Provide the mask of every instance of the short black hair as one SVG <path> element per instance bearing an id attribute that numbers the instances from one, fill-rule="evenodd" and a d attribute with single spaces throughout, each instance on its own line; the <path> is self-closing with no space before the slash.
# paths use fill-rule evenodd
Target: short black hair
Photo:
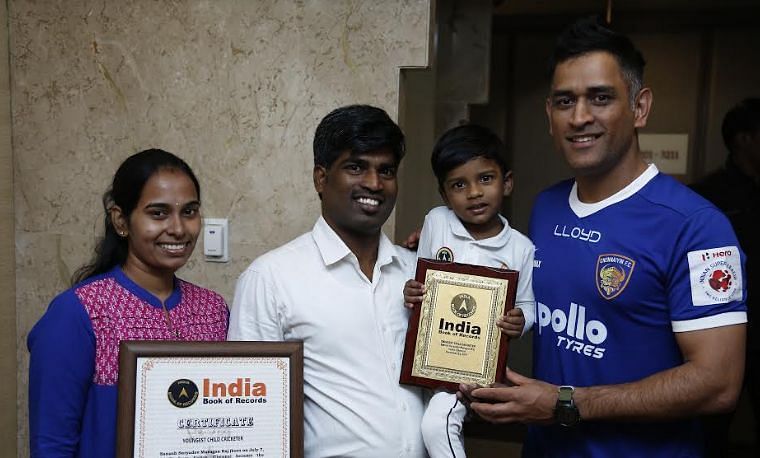
<path id="1" fill-rule="evenodd" d="M 589 53 L 601 51 L 606 52 L 614 56 L 620 68 L 629 93 L 629 99 L 632 106 L 638 93 L 643 87 L 643 78 L 644 68 L 646 63 L 641 53 L 628 37 L 612 30 L 602 24 L 600 18 L 594 16 L 580 19 L 566 28 L 559 36 L 556 42 L 554 50 L 548 62 L 548 78 L 552 79 L 557 66 L 566 61 Z"/>
<path id="2" fill-rule="evenodd" d="M 735 140 L 737 135 L 741 133 L 753 133 L 760 130 L 760 98 L 746 98 L 728 111 L 723 120 L 722 125 L 722 134 L 724 143 L 729 151 L 733 152 L 735 148 Z"/>
<path id="3" fill-rule="evenodd" d="M 399 127 L 384 110 L 373 106 L 365 105 L 350 105 L 336 109 L 323 118 L 316 129 L 313 145 L 314 155 L 314 165 L 329 168 L 342 153 L 348 150 L 352 155 L 387 149 L 391 150 L 399 164 L 405 153 L 405 142 L 403 133 Z"/>
<path id="4" fill-rule="evenodd" d="M 501 169 L 504 176 L 509 169 L 505 161 L 506 149 L 500 138 L 492 131 L 486 127 L 474 124 L 467 124 L 450 129 L 442 135 L 435 145 L 431 157 L 431 164 L 440 187 L 442 186 L 449 172 L 455 168 L 477 157 L 482 157 L 495 161 Z"/>

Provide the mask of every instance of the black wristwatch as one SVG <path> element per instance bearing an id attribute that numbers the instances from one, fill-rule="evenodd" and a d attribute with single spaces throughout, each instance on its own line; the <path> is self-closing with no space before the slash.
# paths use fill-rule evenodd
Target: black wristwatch
<path id="1" fill-rule="evenodd" d="M 561 425 L 567 427 L 572 427 L 577 425 L 580 420 L 580 415 L 578 409 L 573 400 L 573 396 L 575 389 L 573 386 L 560 386 L 558 390 L 558 397 L 554 412 L 555 420 Z"/>

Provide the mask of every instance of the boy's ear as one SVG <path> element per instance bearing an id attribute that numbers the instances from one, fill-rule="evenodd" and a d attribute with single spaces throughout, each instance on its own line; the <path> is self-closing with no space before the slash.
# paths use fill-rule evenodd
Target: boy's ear
<path id="1" fill-rule="evenodd" d="M 513 174 L 511 170 L 504 173 L 503 186 L 503 196 L 507 197 L 511 195 L 513 188 L 514 183 L 513 178 Z"/>
<path id="2" fill-rule="evenodd" d="M 316 165 L 313 170 L 313 178 L 314 186 L 318 194 L 321 194 L 323 192 L 325 184 L 327 180 L 327 172 L 326 168 L 320 165 Z"/>
<path id="3" fill-rule="evenodd" d="M 128 234 L 128 223 L 127 219 L 122 210 L 118 205 L 113 205 L 109 210 L 109 214 L 111 223 L 115 229 L 118 235 L 125 238 Z"/>
<path id="4" fill-rule="evenodd" d="M 445 205 L 450 209 L 451 207 L 445 192 L 444 191 L 442 186 L 439 186 L 438 191 Z"/>

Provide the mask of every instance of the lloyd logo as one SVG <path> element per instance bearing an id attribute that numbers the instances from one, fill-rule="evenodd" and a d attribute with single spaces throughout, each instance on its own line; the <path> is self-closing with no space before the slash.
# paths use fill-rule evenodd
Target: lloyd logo
<path id="1" fill-rule="evenodd" d="M 588 230 L 578 227 L 569 227 L 566 225 L 556 225 L 554 229 L 553 235 L 557 237 L 571 238 L 591 243 L 597 243 L 602 239 L 602 235 L 599 231 L 593 230 Z"/>

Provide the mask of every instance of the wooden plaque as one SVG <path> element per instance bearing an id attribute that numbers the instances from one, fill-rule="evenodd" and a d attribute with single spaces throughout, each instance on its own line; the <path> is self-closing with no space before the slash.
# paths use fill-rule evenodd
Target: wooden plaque
<path id="1" fill-rule="evenodd" d="M 120 344 L 118 396 L 117 453 L 118 458 L 198 456 L 303 458 L 303 342 L 224 342 L 124 341 Z"/>
<path id="2" fill-rule="evenodd" d="M 426 293 L 421 305 L 415 307 L 408 326 L 400 383 L 410 384 L 456 391 L 460 383 L 487 385 L 504 380 L 508 347 L 508 340 L 496 325 L 496 320 L 514 307 L 518 275 L 518 271 L 457 263 L 444 262 L 421 258 L 417 265 L 416 280 L 426 285 Z"/>

